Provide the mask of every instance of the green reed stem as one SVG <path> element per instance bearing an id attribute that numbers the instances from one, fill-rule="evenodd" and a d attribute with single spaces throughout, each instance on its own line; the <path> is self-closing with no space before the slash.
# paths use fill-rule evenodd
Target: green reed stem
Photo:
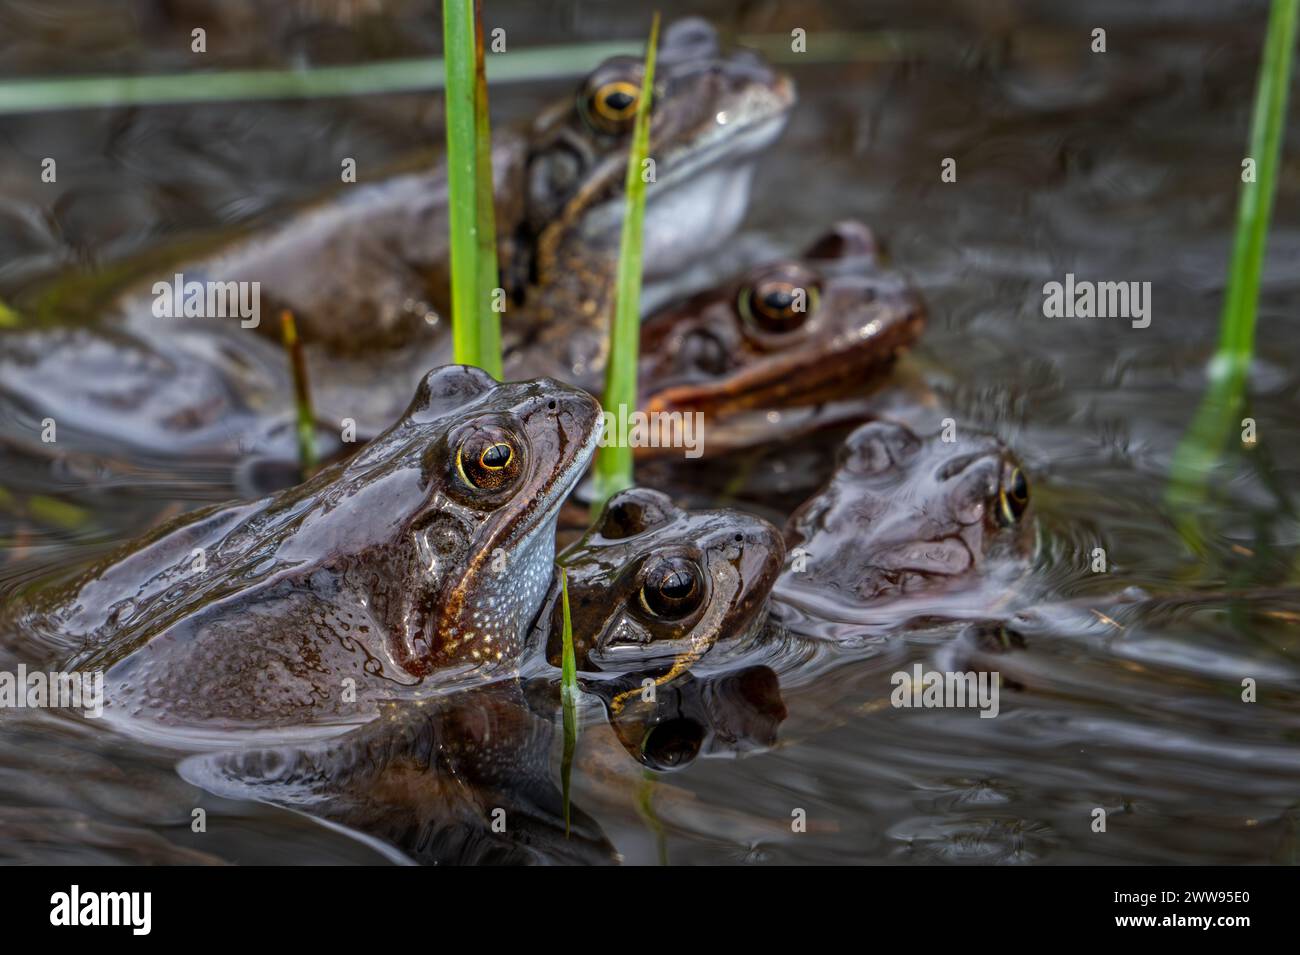
<path id="1" fill-rule="evenodd" d="M 1174 455 L 1166 497 L 1185 539 L 1194 550 L 1203 551 L 1202 537 L 1193 510 L 1207 497 L 1209 475 L 1221 455 L 1231 429 L 1239 427 L 1254 346 L 1258 297 L 1285 126 L 1286 105 L 1296 39 L 1298 0 L 1274 0 L 1270 12 L 1250 131 L 1248 158 L 1255 161 L 1255 181 L 1243 181 L 1240 191 L 1236 230 L 1217 349 L 1209 367 L 1209 388 Z"/>
<path id="2" fill-rule="evenodd" d="M 477 263 L 478 278 L 476 300 L 479 305 L 479 333 L 482 367 L 497 379 L 502 379 L 501 324 L 495 301 L 499 284 L 490 121 L 485 63 L 481 0 L 475 0 L 475 140 Z"/>
<path id="3" fill-rule="evenodd" d="M 626 198 L 616 282 L 616 300 L 611 325 L 604 397 L 605 410 L 615 415 L 620 425 L 620 437 L 625 434 L 627 417 L 636 409 L 644 214 L 647 182 L 643 171 L 649 151 L 649 124 L 660 16 L 655 11 L 645 55 L 645 65 L 625 180 Z M 595 484 L 591 515 L 597 515 L 610 497 L 633 483 L 633 452 L 629 442 L 611 439 L 598 453 L 594 468 Z"/>
<path id="4" fill-rule="evenodd" d="M 569 599 L 567 589 L 567 571 L 561 566 L 562 632 L 562 663 L 561 696 L 563 720 L 564 747 L 561 770 L 566 839 L 570 830 L 570 790 L 571 774 L 578 733 L 577 704 L 579 690 L 576 675 L 576 657 L 574 648 Z"/>
<path id="5" fill-rule="evenodd" d="M 446 91 L 445 96 L 453 343 L 454 359 L 457 363 L 482 366 L 478 294 L 477 173 L 476 146 L 477 126 L 475 118 L 476 92 L 475 20 L 473 0 L 444 0 L 443 7 Z"/>
<path id="6" fill-rule="evenodd" d="M 1220 343 L 1211 376 L 1239 374 L 1244 378 L 1252 359 L 1259 290 L 1284 134 L 1287 102 L 1297 26 L 1298 0 L 1273 0 L 1252 116 L 1248 156 L 1256 161 L 1255 181 L 1242 183 L 1238 207 L 1237 226 L 1224 309 L 1221 321 Z"/>
<path id="7" fill-rule="evenodd" d="M 663 822 L 659 818 L 654 803 L 658 782 L 656 774 L 645 768 L 637 789 L 636 800 L 636 808 L 638 815 L 654 835 L 657 851 L 658 865 L 665 866 L 669 865 L 667 835 Z"/>
<path id="8" fill-rule="evenodd" d="M 309 69 L 214 71 L 130 76 L 104 75 L 0 81 L 0 115 L 72 109 L 206 102 L 299 99 L 430 91 L 443 88 L 444 58 L 425 57 Z M 486 70 L 493 82 L 523 82 L 583 75 L 610 56 L 636 53 L 634 44 L 615 42 L 512 49 L 509 56 L 494 57 Z"/>
<path id="9" fill-rule="evenodd" d="M 315 472 L 318 461 L 315 444 L 315 420 L 303 347 L 296 330 L 296 323 L 291 311 L 285 310 L 281 312 L 282 337 L 284 346 L 290 358 L 295 395 L 296 425 L 301 477 L 304 481 Z"/>
<path id="10" fill-rule="evenodd" d="M 91 512 L 67 501 L 44 495 L 32 495 L 27 499 L 26 506 L 27 513 L 35 520 L 48 527 L 54 527 L 64 530 L 75 530 L 87 524 L 91 518 Z"/>
<path id="11" fill-rule="evenodd" d="M 304 69 L 262 70 L 232 70 L 140 75 L 97 75 L 0 81 L 0 115 L 75 109 L 208 102 L 322 98 L 344 96 L 418 92 L 442 89 L 445 63 L 441 58 L 423 57 Z M 841 62 L 892 63 L 929 53 L 947 54 L 943 41 L 921 32 L 876 31 L 868 32 L 819 32 L 810 50 L 792 52 L 789 33 L 743 34 L 737 38 L 741 45 L 757 48 L 772 62 L 814 63 Z M 611 56 L 637 54 L 637 44 L 615 41 L 511 49 L 509 56 L 493 57 L 486 70 L 493 83 L 543 81 L 583 75 Z"/>

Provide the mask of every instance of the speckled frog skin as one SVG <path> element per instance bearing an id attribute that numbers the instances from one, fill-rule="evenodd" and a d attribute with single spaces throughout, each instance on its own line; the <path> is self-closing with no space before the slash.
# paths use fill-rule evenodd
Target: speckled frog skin
<path id="1" fill-rule="evenodd" d="M 428 373 L 402 419 L 358 454 L 298 487 L 256 501 L 208 508 L 164 526 L 62 589 L 6 614 L 0 633 L 27 650 L 44 647 L 68 669 L 104 670 L 107 713 L 166 729 L 279 727 L 364 718 L 386 697 L 419 694 L 436 674 L 440 680 L 512 663 L 551 581 L 556 514 L 594 451 L 600 424 L 598 403 L 584 393 L 550 380 L 499 385 L 478 369 L 450 366 Z M 346 679 L 355 684 L 355 702 L 345 692 Z"/>
<path id="2" fill-rule="evenodd" d="M 999 440 L 986 434 L 958 433 L 950 443 L 938 435 L 923 439 L 901 424 L 879 421 L 855 429 L 841 448 L 837 468 L 828 484 L 792 514 L 787 526 L 787 545 L 803 569 L 792 566 L 783 572 L 775 590 L 780 602 L 834 604 L 853 607 L 890 606 L 914 594 L 931 595 L 986 576 L 996 569 L 1022 569 L 1032 551 L 1034 534 L 1028 482 L 1015 457 Z"/>
<path id="3" fill-rule="evenodd" d="M 683 511 L 661 492 L 633 487 L 612 497 L 591 532 L 560 554 L 559 563 L 566 568 L 577 664 L 581 670 L 624 672 L 638 667 L 663 666 L 674 676 L 721 642 L 750 637 L 764 616 L 768 596 L 785 557 L 780 532 L 763 519 L 733 510 Z M 540 617 L 539 624 L 549 624 L 548 657 L 556 666 L 560 663 L 562 624 L 560 604 L 552 599 L 551 614 Z"/>

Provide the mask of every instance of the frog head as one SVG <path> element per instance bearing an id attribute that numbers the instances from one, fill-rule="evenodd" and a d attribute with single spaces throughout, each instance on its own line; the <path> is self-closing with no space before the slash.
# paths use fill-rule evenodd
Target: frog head
<path id="1" fill-rule="evenodd" d="M 830 482 L 790 517 L 786 540 L 804 565 L 783 573 L 779 588 L 782 597 L 798 601 L 800 593 L 859 607 L 952 589 L 985 577 L 996 569 L 1022 567 L 1032 550 L 1034 528 L 1028 479 L 1012 452 L 994 436 L 971 432 L 922 438 L 901 424 L 876 420 L 857 429 L 846 439 Z"/>
<path id="2" fill-rule="evenodd" d="M 661 492 L 634 487 L 612 496 L 592 530 L 560 555 L 559 564 L 566 569 L 577 665 L 580 669 L 624 672 L 653 665 L 688 666 L 720 642 L 747 638 L 761 622 L 768 595 L 785 557 L 780 533 L 763 519 L 732 510 L 683 511 Z M 562 625 L 558 601 L 551 615 L 547 655 L 554 663 L 560 660 Z"/>
<path id="3" fill-rule="evenodd" d="M 653 412 L 702 412 L 714 420 L 742 411 L 810 405 L 861 392 L 886 371 L 898 355 L 915 341 L 924 326 L 925 308 L 918 294 L 901 275 L 879 266 L 876 242 L 867 226 L 851 220 L 835 224 L 800 256 L 764 263 L 648 318 L 642 329 L 640 380 L 645 383 L 643 405 Z"/>

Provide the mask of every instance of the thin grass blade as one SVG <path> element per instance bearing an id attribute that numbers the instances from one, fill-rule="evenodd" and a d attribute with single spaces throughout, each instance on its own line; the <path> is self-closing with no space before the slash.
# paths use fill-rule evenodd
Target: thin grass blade
<path id="1" fill-rule="evenodd" d="M 653 17 L 625 181 L 626 202 L 622 230 L 616 284 L 616 302 L 611 324 L 604 402 L 605 411 L 615 416 L 618 423 L 616 433 L 600 450 L 595 463 L 595 482 L 592 514 L 597 514 L 611 496 L 633 483 L 633 457 L 631 445 L 626 440 L 628 416 L 636 409 L 645 196 L 647 183 L 643 172 L 649 151 L 649 124 L 660 18 L 657 11 Z"/>
<path id="2" fill-rule="evenodd" d="M 576 675 L 576 657 L 574 649 L 569 599 L 567 589 L 567 574 L 564 568 L 560 568 L 562 609 L 562 662 L 561 691 L 564 743 L 561 772 L 566 838 L 570 830 L 570 789 L 572 768 L 578 734 L 577 701 L 579 692 Z"/>
<path id="3" fill-rule="evenodd" d="M 301 478 L 306 481 L 315 471 L 318 463 L 315 441 L 315 418 L 303 347 L 296 330 L 296 323 L 292 312 L 284 309 L 281 313 L 282 337 L 283 343 L 290 360 L 295 395 L 296 427 Z"/>

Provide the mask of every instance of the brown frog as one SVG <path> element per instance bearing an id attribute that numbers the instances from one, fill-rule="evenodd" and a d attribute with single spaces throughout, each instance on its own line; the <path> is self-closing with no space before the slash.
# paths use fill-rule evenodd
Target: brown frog
<path id="1" fill-rule="evenodd" d="M 653 315 L 643 326 L 641 338 L 642 407 L 652 412 L 704 412 L 710 430 L 709 443 L 716 446 L 734 443 L 718 430 L 740 413 L 811 405 L 868 391 L 923 330 L 926 312 L 920 297 L 900 275 L 879 266 L 877 245 L 869 228 L 858 222 L 845 220 L 820 237 L 798 258 L 766 264 Z M 783 432 L 764 415 L 765 440 Z"/>
<path id="2" fill-rule="evenodd" d="M 875 237 L 863 223 L 844 220 L 813 242 L 801 257 L 767 262 L 656 312 L 641 325 L 638 377 L 640 409 L 667 417 L 702 413 L 707 431 L 700 453 L 711 454 L 791 436 L 821 425 L 823 416 L 809 410 L 831 400 L 858 399 L 879 385 L 896 358 L 916 340 L 925 325 L 925 304 L 902 276 L 881 266 Z M 604 388 L 603 369 L 592 366 L 580 374 L 573 368 L 555 368 L 552 354 L 519 346 L 507 353 L 506 377 L 553 373 L 598 394 Z M 676 442 L 636 448 L 642 459 L 681 453 Z M 771 411 L 801 408 L 802 414 L 772 416 Z M 571 335 L 597 334 L 574 326 Z M 855 404 L 857 422 L 864 416 Z"/>
<path id="3" fill-rule="evenodd" d="M 474 679 L 515 662 L 552 577 L 556 514 L 593 454 L 600 429 L 599 405 L 585 393 L 550 380 L 500 385 L 478 369 L 452 365 L 428 373 L 402 419 L 351 459 L 326 469 L 301 486 L 258 500 L 202 509 L 165 525 L 70 583 L 5 611 L 0 636 L 23 657 L 57 661 L 64 669 L 105 672 L 106 713 L 134 729 L 193 734 L 368 719 L 381 699 L 424 694 L 432 683 Z"/>
<path id="4" fill-rule="evenodd" d="M 260 281 L 263 313 L 272 317 L 282 308 L 294 311 L 304 339 L 350 353 L 384 343 L 407 345 L 428 334 L 428 317 L 449 315 L 447 178 L 440 163 L 432 168 L 357 187 L 191 266 L 195 279 Z M 637 105 L 642 64 L 638 57 L 615 57 L 597 67 L 575 92 L 541 113 L 526 131 L 500 130 L 494 138 L 497 232 L 502 237 L 505 286 L 515 295 L 536 301 L 537 318 L 596 313 L 608 298 L 621 221 L 627 148 Z M 676 21 L 665 30 L 658 58 L 650 134 L 657 175 L 648 189 L 645 230 L 647 279 L 668 275 L 733 232 L 746 208 L 753 164 L 781 131 L 794 96 L 790 81 L 745 50 L 724 56 L 713 28 L 700 19 Z"/>

